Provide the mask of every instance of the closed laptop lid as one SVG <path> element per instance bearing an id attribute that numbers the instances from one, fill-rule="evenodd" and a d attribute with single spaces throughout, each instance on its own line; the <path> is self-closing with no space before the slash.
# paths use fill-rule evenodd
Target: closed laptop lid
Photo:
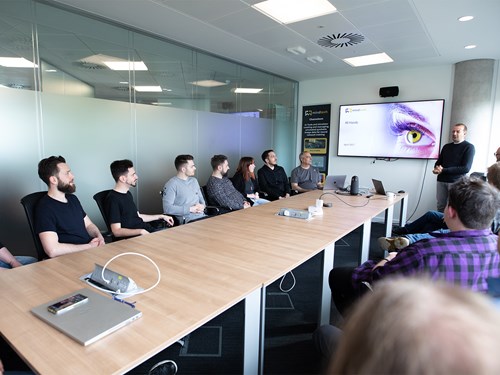
<path id="1" fill-rule="evenodd" d="M 347 177 L 346 175 L 328 175 L 326 178 L 323 190 L 336 190 L 343 189 L 344 187 L 345 181 Z"/>
<path id="2" fill-rule="evenodd" d="M 90 344 L 126 325 L 142 316 L 142 313 L 138 310 L 120 302 L 114 300 L 109 296 L 105 296 L 86 288 L 74 292 L 38 306 L 31 310 L 33 314 L 47 323 L 70 337 L 85 346 Z M 48 311 L 48 306 L 78 293 L 88 297 L 88 301 L 68 311 L 58 314 L 54 314 Z"/>

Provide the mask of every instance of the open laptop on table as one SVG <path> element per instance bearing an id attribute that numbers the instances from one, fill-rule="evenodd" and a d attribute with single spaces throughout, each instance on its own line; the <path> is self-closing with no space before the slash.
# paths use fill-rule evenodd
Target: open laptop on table
<path id="1" fill-rule="evenodd" d="M 372 179 L 373 184 L 375 189 L 376 194 L 385 195 L 386 195 L 386 192 L 382 183 L 380 180 Z"/>
<path id="2" fill-rule="evenodd" d="M 81 344 L 86 346 L 113 332 L 139 318 L 142 316 L 142 312 L 125 304 L 118 301 L 114 301 L 110 296 L 105 296 L 86 288 L 85 288 L 36 307 L 31 310 L 33 314 L 50 325 L 67 335 Z M 88 298 L 82 303 L 75 304 L 75 307 L 59 313 L 49 312 L 49 305 L 54 312 L 53 305 L 64 308 L 67 303 L 57 304 L 58 302 L 65 301 L 70 297 L 79 294 Z"/>
<path id="3" fill-rule="evenodd" d="M 347 176 L 345 175 L 327 175 L 323 189 L 324 190 L 343 190 L 344 188 L 345 181 Z"/>

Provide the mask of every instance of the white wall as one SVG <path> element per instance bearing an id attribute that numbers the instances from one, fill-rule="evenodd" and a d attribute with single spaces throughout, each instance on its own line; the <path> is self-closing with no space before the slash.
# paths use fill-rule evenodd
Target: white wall
<path id="1" fill-rule="evenodd" d="M 435 209 L 435 194 L 436 178 L 431 172 L 435 161 L 401 159 L 391 162 L 379 161 L 369 158 L 337 157 L 338 113 L 339 105 L 348 104 L 430 99 L 445 99 L 445 111 L 443 121 L 443 133 L 441 144 L 449 142 L 451 101 L 453 85 L 453 65 L 394 71 L 387 73 L 366 74 L 300 82 L 299 97 L 299 111 L 303 106 L 332 103 L 330 143 L 329 174 L 347 174 L 349 181 L 352 175 L 357 175 L 360 180 L 360 187 L 372 188 L 371 178 L 381 179 L 387 190 L 395 191 L 404 190 L 410 194 L 408 210 L 408 216 L 417 208 L 414 219 L 430 209 Z M 399 86 L 399 96 L 395 98 L 379 98 L 379 87 Z M 299 126 L 298 140 L 300 138 L 301 126 Z M 421 199 L 417 209 L 420 193 Z M 371 136 L 367 134 L 359 136 Z"/>

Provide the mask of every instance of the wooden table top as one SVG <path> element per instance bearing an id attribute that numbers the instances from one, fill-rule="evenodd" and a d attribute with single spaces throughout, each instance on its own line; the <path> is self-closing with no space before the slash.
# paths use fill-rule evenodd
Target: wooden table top
<path id="1" fill-rule="evenodd" d="M 351 207 L 332 196 L 324 195 L 324 201 L 333 203 L 332 207 L 323 209 L 324 215 L 307 220 L 276 216 L 280 208 L 308 209 L 323 192 L 314 191 L 264 205 L 223 215 L 143 236 L 108 244 L 102 247 L 64 256 L 0 273 L 0 281 L 4 287 L 0 296 L 0 332 L 10 344 L 37 372 L 49 374 L 122 373 L 133 368 L 239 302 L 256 289 L 269 284 L 315 255 L 331 244 L 401 199 L 397 197 L 391 201 L 375 196 L 364 207 Z M 143 254 L 153 259 L 161 269 L 161 280 L 158 286 L 149 292 L 132 297 L 138 309 L 143 312 L 142 318 L 87 347 L 82 346 L 32 315 L 31 308 L 86 286 L 78 278 L 92 271 L 95 263 L 103 265 L 114 255 L 129 251 Z M 127 255 L 114 260 L 108 267 L 132 278 L 144 289 L 156 282 L 156 271 L 153 265 L 141 257 Z M 364 205 L 368 199 L 363 197 L 340 196 L 342 200 L 354 206 Z"/>

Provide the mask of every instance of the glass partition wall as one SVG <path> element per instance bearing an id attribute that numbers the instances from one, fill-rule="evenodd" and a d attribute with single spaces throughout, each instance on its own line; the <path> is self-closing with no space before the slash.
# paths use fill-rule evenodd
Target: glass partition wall
<path id="1" fill-rule="evenodd" d="M 249 155 L 254 157 L 259 168 L 262 164 L 260 155 L 264 149 L 274 148 L 279 156 L 279 163 L 289 172 L 295 166 L 297 82 L 280 77 L 229 61 L 134 30 L 55 6 L 46 1 L 18 0 L 1 0 L 0 5 L 0 107 L 1 111 L 0 172 L 8 178 L 8 186 L 0 191 L 0 203 L 3 209 L 0 215 L 0 239 L 16 254 L 35 254 L 29 232 L 19 199 L 26 194 L 47 188 L 38 178 L 36 171 L 39 159 L 52 155 L 63 155 L 74 172 L 78 196 L 91 219 L 104 229 L 102 219 L 92 197 L 96 192 L 114 186 L 108 167 L 113 160 L 127 158 L 134 162 L 140 179 L 138 187 L 133 192 L 140 211 L 154 213 L 162 211 L 159 193 L 165 181 L 175 174 L 173 160 L 178 153 L 194 154 L 200 184 L 204 185 L 211 172 L 209 160 L 213 154 L 227 154 L 233 173 L 240 157 Z M 258 93 L 237 93 L 242 88 L 261 89 Z"/>

